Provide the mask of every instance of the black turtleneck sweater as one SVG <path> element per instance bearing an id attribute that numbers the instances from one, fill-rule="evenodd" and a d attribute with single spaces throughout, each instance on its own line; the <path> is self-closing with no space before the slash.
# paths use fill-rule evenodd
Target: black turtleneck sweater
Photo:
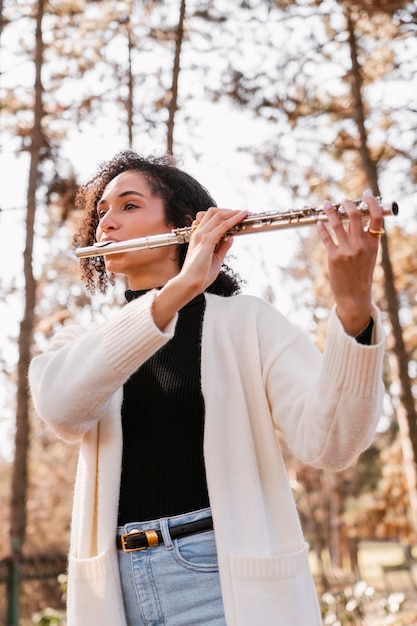
<path id="1" fill-rule="evenodd" d="M 174 337 L 142 365 L 124 385 L 122 411 L 123 451 L 119 511 L 119 525 L 129 522 L 151 520 L 184 513 L 209 506 L 203 454 L 204 404 L 201 388 L 201 334 L 205 303 L 204 295 L 200 294 L 180 311 Z M 146 291 L 126 291 L 126 299 L 130 301 L 142 295 Z"/>

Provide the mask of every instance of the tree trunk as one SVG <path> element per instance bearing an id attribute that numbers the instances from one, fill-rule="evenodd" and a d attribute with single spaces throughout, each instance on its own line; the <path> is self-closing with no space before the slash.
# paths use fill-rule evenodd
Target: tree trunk
<path id="1" fill-rule="evenodd" d="M 341 526 L 341 500 L 340 479 L 340 475 L 336 473 L 328 472 L 326 473 L 329 489 L 329 546 L 331 566 L 333 570 L 342 570 L 341 538 L 340 534 Z"/>
<path id="2" fill-rule="evenodd" d="M 134 81 L 132 67 L 132 52 L 133 48 L 131 27 L 130 23 L 127 24 L 128 40 L 128 91 L 127 112 L 128 142 L 129 148 L 132 149 L 133 145 L 133 128 L 134 124 L 133 119 L 133 113 L 134 85 Z"/>
<path id="3" fill-rule="evenodd" d="M 417 509 L 417 489 L 411 489 L 409 485 L 415 485 L 416 476 L 415 469 L 413 448 L 409 430 L 406 407 L 400 397 L 396 410 L 396 415 L 399 427 L 399 432 L 404 470 L 408 487 L 408 495 L 410 506 L 411 517 L 410 522 L 414 529 L 416 524 L 415 517 Z M 398 380 L 398 360 L 396 357 L 395 352 L 391 351 L 389 357 L 390 371 L 394 373 L 394 377 Z"/>
<path id="4" fill-rule="evenodd" d="M 3 0 L 0 0 L 0 36 L 2 33 L 4 25 L 3 12 Z"/>
<path id="5" fill-rule="evenodd" d="M 384 292 L 387 310 L 391 325 L 394 344 L 393 348 L 398 367 L 391 370 L 393 380 L 397 383 L 400 390 L 400 398 L 405 415 L 410 443 L 410 453 L 404 463 L 408 462 L 405 472 L 407 477 L 410 496 L 410 506 L 414 529 L 417 530 L 417 416 L 408 369 L 408 357 L 404 342 L 399 316 L 399 304 L 394 282 L 393 271 L 390 257 L 387 237 L 382 237 L 381 242 L 381 263 L 384 273 Z M 354 115 L 360 138 L 360 151 L 361 161 L 370 187 L 375 195 L 380 195 L 376 165 L 371 157 L 368 145 L 365 123 L 364 106 L 362 95 L 362 83 L 353 20 L 348 10 L 346 14 L 348 28 L 349 42 L 352 66 L 352 79 L 351 88 L 354 105 Z"/>
<path id="6" fill-rule="evenodd" d="M 175 116 L 178 106 L 178 82 L 180 70 L 180 60 L 181 50 L 184 34 L 184 23 L 186 7 L 186 0 L 181 0 L 180 13 L 176 36 L 176 42 L 171 89 L 170 92 L 170 99 L 168 107 L 167 138 L 167 152 L 172 155 L 173 153 L 174 138 L 173 140 Z"/>
<path id="7" fill-rule="evenodd" d="M 33 273 L 32 264 L 36 202 L 36 192 L 38 184 L 42 142 L 42 134 L 41 123 L 43 114 L 41 72 L 43 61 L 42 21 L 44 10 L 44 0 L 38 0 L 36 26 L 35 73 L 35 92 L 34 115 L 27 196 L 26 241 L 23 258 L 24 262 L 25 295 L 24 312 L 21 323 L 18 343 L 19 357 L 17 368 L 17 396 L 15 450 L 12 477 L 12 490 L 10 518 L 10 538 L 13 569 L 11 579 L 15 582 L 9 586 L 8 626 L 13 626 L 18 623 L 18 609 L 19 561 L 23 550 L 26 526 L 27 468 L 27 461 L 29 442 L 29 399 L 27 391 L 27 372 L 30 359 L 36 297 L 36 283 Z"/>

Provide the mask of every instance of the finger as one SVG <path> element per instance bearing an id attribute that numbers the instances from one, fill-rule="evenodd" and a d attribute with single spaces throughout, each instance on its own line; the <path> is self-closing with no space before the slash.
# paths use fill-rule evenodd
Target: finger
<path id="1" fill-rule="evenodd" d="M 192 233 L 198 228 L 198 233 L 210 233 L 216 241 L 226 234 L 228 230 L 229 230 L 247 216 L 248 212 L 244 211 L 214 208 L 210 208 L 205 212 L 201 212 L 197 213 L 196 218 L 193 223 L 192 228 Z"/>
<path id="2" fill-rule="evenodd" d="M 328 252 L 329 253 L 333 251 L 337 247 L 328 229 L 322 221 L 317 221 L 317 229 L 319 233 L 320 237 Z"/>
<path id="3" fill-rule="evenodd" d="M 348 199 L 344 199 L 341 203 L 342 207 L 349 219 L 348 230 L 349 233 L 358 237 L 362 237 L 364 235 L 363 220 L 363 214 L 358 207 L 356 203 Z"/>
<path id="4" fill-rule="evenodd" d="M 219 258 L 223 260 L 227 253 L 229 251 L 232 246 L 234 241 L 233 237 L 228 237 L 226 238 L 222 237 L 218 243 L 215 248 L 215 251 Z"/>
<path id="5" fill-rule="evenodd" d="M 340 216 L 330 201 L 326 200 L 323 206 L 324 212 L 331 227 L 334 233 L 339 244 L 345 241 L 347 234 L 344 226 Z"/>
<path id="6" fill-rule="evenodd" d="M 201 222 L 205 215 L 206 215 L 207 211 L 200 211 L 196 213 L 195 220 L 198 220 L 196 221 Z"/>
<path id="7" fill-rule="evenodd" d="M 363 201 L 366 205 L 370 216 L 369 229 L 376 231 L 381 231 L 383 227 L 384 220 L 383 215 L 383 209 L 379 202 L 377 198 L 372 195 L 370 191 L 365 191 L 362 196 Z"/>

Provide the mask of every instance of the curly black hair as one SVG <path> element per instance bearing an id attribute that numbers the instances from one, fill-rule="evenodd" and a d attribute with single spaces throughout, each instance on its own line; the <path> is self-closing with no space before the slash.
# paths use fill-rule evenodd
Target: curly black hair
<path id="1" fill-rule="evenodd" d="M 130 150 L 125 150 L 117 154 L 110 160 L 101 164 L 97 173 L 85 184 L 78 189 L 75 199 L 75 207 L 83 211 L 84 217 L 78 232 L 73 237 L 73 248 L 91 246 L 95 241 L 95 235 L 98 223 L 97 205 L 103 194 L 105 188 L 111 180 L 123 172 L 133 170 L 142 173 L 153 194 L 163 200 L 166 223 L 179 227 L 189 226 L 198 211 L 204 211 L 216 204 L 206 189 L 195 179 L 178 168 L 173 156 L 142 156 Z M 113 285 L 114 277 L 107 272 L 103 256 L 80 259 L 82 275 L 87 290 L 94 293 L 97 286 L 102 293 L 106 293 L 109 283 Z M 223 296 L 233 295 L 240 290 L 240 279 L 228 265 L 223 264 L 221 271 L 214 282 L 206 290 Z M 182 267 L 187 252 L 188 244 L 179 246 L 179 267 Z"/>

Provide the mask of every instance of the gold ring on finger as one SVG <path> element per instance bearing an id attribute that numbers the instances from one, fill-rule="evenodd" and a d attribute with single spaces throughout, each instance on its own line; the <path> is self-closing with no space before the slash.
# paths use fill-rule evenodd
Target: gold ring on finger
<path id="1" fill-rule="evenodd" d="M 192 233 L 197 229 L 200 224 L 200 221 L 198 220 L 193 220 L 193 221 L 191 225 L 191 231 Z"/>
<path id="2" fill-rule="evenodd" d="M 376 229 L 368 228 L 367 232 L 371 233 L 370 234 L 379 238 L 383 236 L 385 234 L 385 230 L 384 228 Z"/>

